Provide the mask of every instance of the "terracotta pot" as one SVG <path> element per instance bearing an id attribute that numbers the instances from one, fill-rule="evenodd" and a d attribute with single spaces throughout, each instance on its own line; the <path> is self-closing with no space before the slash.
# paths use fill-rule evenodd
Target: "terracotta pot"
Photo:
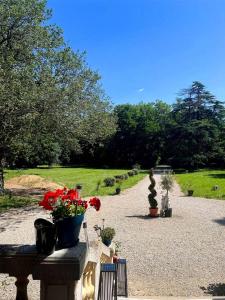
<path id="1" fill-rule="evenodd" d="M 158 208 L 149 208 L 150 216 L 153 217 L 157 217 L 158 215 Z"/>
<path id="2" fill-rule="evenodd" d="M 119 258 L 117 255 L 114 255 L 113 258 L 113 263 L 117 263 Z"/>

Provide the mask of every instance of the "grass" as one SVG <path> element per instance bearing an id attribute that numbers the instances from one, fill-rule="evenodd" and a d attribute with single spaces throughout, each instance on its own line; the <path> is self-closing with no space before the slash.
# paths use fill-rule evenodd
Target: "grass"
<path id="1" fill-rule="evenodd" d="M 194 192 L 193 196 L 200 197 L 208 198 L 221 199 L 225 200 L 225 171 L 221 170 L 200 170 L 200 171 L 184 174 L 179 174 L 175 175 L 177 181 L 181 187 L 182 191 L 186 193 L 188 188 L 194 190 Z M 219 189 L 214 191 L 212 190 L 213 186 L 217 186 L 216 185 L 220 188 Z"/>
<path id="2" fill-rule="evenodd" d="M 29 205 L 36 203 L 37 203 L 37 201 L 30 197 L 21 197 L 6 195 L 2 196 L 0 196 L 0 213 L 8 209 L 13 208 L 17 208 Z"/>
<path id="3" fill-rule="evenodd" d="M 60 167 L 57 166 L 52 168 L 42 167 L 32 169 L 16 170 L 5 170 L 5 180 L 18 176 L 23 175 L 38 175 L 63 186 L 67 186 L 69 188 L 73 188 L 77 184 L 82 184 L 82 196 L 105 195 L 114 194 L 116 186 L 110 187 L 105 187 L 103 181 L 107 177 L 114 177 L 114 175 L 119 175 L 127 173 L 130 170 L 124 169 L 102 169 L 86 168 L 82 168 Z M 121 190 L 123 190 L 131 187 L 143 178 L 147 174 L 144 172 L 138 174 L 123 181 L 121 186 Z M 99 190 L 96 190 L 98 180 L 101 180 L 101 184 Z"/>

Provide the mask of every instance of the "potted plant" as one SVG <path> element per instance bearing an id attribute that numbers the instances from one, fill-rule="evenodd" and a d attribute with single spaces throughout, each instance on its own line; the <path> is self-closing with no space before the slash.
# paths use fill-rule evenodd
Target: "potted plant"
<path id="1" fill-rule="evenodd" d="M 121 190 L 122 180 L 119 180 L 117 184 L 115 192 L 117 195 L 120 194 Z"/>
<path id="2" fill-rule="evenodd" d="M 114 242 L 115 246 L 115 252 L 113 256 L 113 263 L 117 263 L 119 258 L 119 254 L 121 247 L 121 242 L 116 241 Z"/>
<path id="3" fill-rule="evenodd" d="M 103 228 L 101 231 L 100 235 L 103 243 L 107 246 L 109 246 L 111 243 L 115 235 L 115 229 L 111 227 L 105 227 L 107 228 Z"/>
<path id="4" fill-rule="evenodd" d="M 99 199 L 95 197 L 90 199 L 89 201 L 82 200 L 79 195 L 79 190 L 75 189 L 68 190 L 67 188 L 62 189 L 58 189 L 55 191 L 50 191 L 45 194 L 43 199 L 39 203 L 39 205 L 46 209 L 50 211 L 53 218 L 53 222 L 56 228 L 57 234 L 58 248 L 67 248 L 75 246 L 79 240 L 79 235 L 82 222 L 84 218 L 84 215 L 89 205 L 93 207 L 98 211 L 100 209 L 101 203 Z"/>
<path id="5" fill-rule="evenodd" d="M 148 188 L 150 192 L 149 196 L 148 194 L 148 200 L 150 205 L 149 212 L 150 210 L 149 216 L 152 217 L 157 217 L 158 215 L 158 203 L 155 197 L 156 197 L 157 193 L 155 189 L 154 190 L 155 184 L 155 179 L 153 177 L 153 170 L 151 169 L 149 173 L 149 178 L 151 183 Z"/>
<path id="6" fill-rule="evenodd" d="M 160 183 L 162 190 L 165 190 L 166 192 L 166 194 L 162 196 L 162 204 L 160 216 L 171 217 L 172 215 L 172 208 L 170 207 L 169 196 L 169 191 L 171 191 L 173 187 L 174 182 L 173 178 L 171 174 L 166 174 L 161 177 L 161 183 Z"/>
<path id="7" fill-rule="evenodd" d="M 190 182 L 186 184 L 185 189 L 187 193 L 187 196 L 192 196 L 194 192 L 193 188 L 191 183 Z"/>

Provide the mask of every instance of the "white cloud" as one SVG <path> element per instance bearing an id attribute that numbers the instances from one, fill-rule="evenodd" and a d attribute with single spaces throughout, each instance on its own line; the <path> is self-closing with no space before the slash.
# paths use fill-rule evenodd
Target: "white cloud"
<path id="1" fill-rule="evenodd" d="M 140 92 L 140 93 L 144 91 L 144 88 L 140 88 L 139 90 L 138 88 L 138 92 Z"/>

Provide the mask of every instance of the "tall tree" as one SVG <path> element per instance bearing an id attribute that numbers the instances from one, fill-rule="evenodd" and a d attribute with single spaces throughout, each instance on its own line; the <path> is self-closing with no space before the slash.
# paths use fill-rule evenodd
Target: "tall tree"
<path id="1" fill-rule="evenodd" d="M 80 150 L 80 139 L 93 142 L 100 137 L 104 139 L 115 130 L 115 122 L 111 113 L 111 107 L 109 102 L 99 84 L 100 75 L 89 68 L 86 62 L 84 53 L 76 53 L 64 43 L 62 31 L 59 27 L 48 24 L 51 16 L 51 10 L 47 9 L 45 0 L 0 0 L 0 156 L 1 168 L 4 164 L 27 163 L 33 165 L 45 161 L 51 161 L 58 158 L 62 149 Z M 104 129 L 99 125 L 104 123 Z M 94 124 L 96 131 L 92 130 Z"/>
<path id="2" fill-rule="evenodd" d="M 173 105 L 173 110 L 172 112 L 175 123 L 172 127 L 168 138 L 170 146 L 167 149 L 168 157 L 174 165 L 192 168 L 196 168 L 200 166 L 205 166 L 218 160 L 218 155 L 221 159 L 221 153 L 224 153 L 224 146 L 221 138 L 224 127 L 225 110 L 222 102 L 218 100 L 208 91 L 202 83 L 195 81 L 190 88 L 181 91 L 181 96 L 183 97 L 177 99 L 177 103 Z"/>

